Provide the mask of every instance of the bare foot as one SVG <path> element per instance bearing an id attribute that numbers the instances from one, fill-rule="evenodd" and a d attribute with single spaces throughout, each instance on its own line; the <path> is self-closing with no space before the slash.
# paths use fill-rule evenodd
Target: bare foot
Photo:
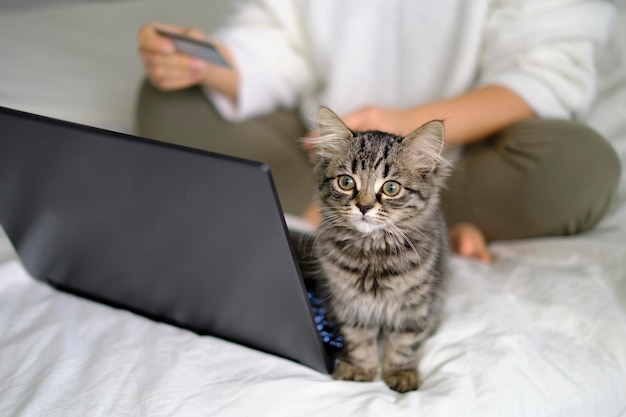
<path id="1" fill-rule="evenodd" d="M 476 258 L 484 262 L 491 262 L 492 257 L 487 248 L 486 240 L 480 229 L 471 223 L 463 222 L 454 225 L 450 228 L 448 233 L 453 251 L 464 256 Z"/>

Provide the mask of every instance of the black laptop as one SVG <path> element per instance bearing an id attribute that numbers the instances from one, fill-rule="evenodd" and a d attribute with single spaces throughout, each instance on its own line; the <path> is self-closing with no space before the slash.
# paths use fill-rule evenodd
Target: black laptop
<path id="1" fill-rule="evenodd" d="M 34 277 L 62 290 L 191 330 L 197 333 L 213 335 L 302 363 L 321 372 L 328 372 L 333 364 L 333 356 L 342 343 L 324 317 L 324 308 L 309 280 L 303 278 L 301 265 L 310 260 L 304 235 L 294 238 L 287 228 L 268 166 L 262 163 L 177 146 L 38 116 L 0 107 L 0 221 L 28 272 Z"/>

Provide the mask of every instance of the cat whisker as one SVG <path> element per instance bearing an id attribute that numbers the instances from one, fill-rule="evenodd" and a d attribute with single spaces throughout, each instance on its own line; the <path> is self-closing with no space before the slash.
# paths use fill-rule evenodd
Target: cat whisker
<path id="1" fill-rule="evenodd" d="M 341 216 L 335 213 L 324 212 L 321 214 L 322 220 L 321 224 L 318 227 L 315 234 L 315 238 L 312 247 L 315 248 L 318 243 L 319 239 L 332 230 L 340 224 Z"/>
<path id="2" fill-rule="evenodd" d="M 394 224 L 390 223 L 389 225 L 392 230 L 393 234 L 403 239 L 397 243 L 401 245 L 407 244 L 411 249 L 416 256 L 419 265 L 423 264 L 422 263 L 421 258 L 417 249 L 411 239 L 398 227 Z"/>
<path id="3" fill-rule="evenodd" d="M 422 228 L 419 228 L 414 225 L 402 220 L 396 220 L 395 223 L 398 224 L 398 223 L 402 225 L 404 230 L 405 229 L 410 230 L 411 235 L 419 240 L 424 240 L 428 239 L 429 235 L 429 234 L 425 232 Z"/>
<path id="4" fill-rule="evenodd" d="M 400 253 L 400 250 L 401 242 L 397 235 L 391 230 L 389 228 L 386 224 L 383 230 L 386 235 L 389 239 L 389 240 L 386 239 L 388 245 L 396 255 Z"/>

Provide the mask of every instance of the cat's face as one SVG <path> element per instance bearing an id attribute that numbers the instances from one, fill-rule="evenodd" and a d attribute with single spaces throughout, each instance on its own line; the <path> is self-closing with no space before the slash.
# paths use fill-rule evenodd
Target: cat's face
<path id="1" fill-rule="evenodd" d="M 338 225 L 357 230 L 366 235 L 382 230 L 392 232 L 415 226 L 414 222 L 436 198 L 443 177 L 438 169 L 443 141 L 443 130 L 440 122 L 431 122 L 405 138 L 380 132 L 351 132 L 330 110 L 322 108 L 320 112 L 320 138 L 317 142 L 318 156 L 316 171 L 319 176 L 320 199 L 324 224 Z"/>

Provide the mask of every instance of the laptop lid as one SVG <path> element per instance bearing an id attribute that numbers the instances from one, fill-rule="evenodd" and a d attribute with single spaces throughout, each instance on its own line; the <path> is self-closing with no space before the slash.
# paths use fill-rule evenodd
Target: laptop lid
<path id="1" fill-rule="evenodd" d="M 204 334 L 209 334 L 297 361 L 319 371 L 328 372 L 329 363 L 313 321 L 307 295 L 268 167 L 262 163 L 172 145 L 38 116 L 0 107 L 0 221 L 29 274 L 60 289 Z"/>

